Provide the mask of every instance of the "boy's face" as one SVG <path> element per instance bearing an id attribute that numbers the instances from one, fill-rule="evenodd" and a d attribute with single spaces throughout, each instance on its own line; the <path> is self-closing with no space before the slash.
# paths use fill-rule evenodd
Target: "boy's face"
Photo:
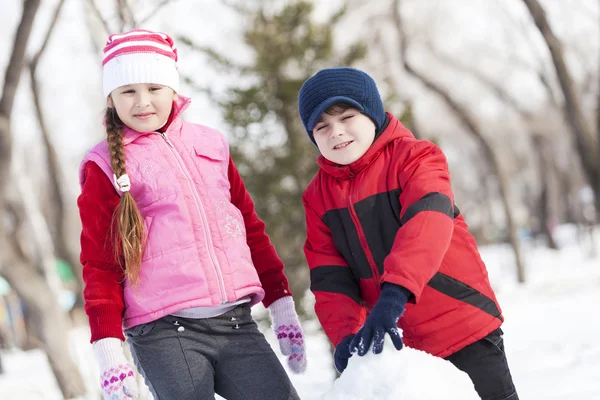
<path id="1" fill-rule="evenodd" d="M 353 108 L 349 108 L 341 112 L 332 112 L 333 116 L 324 111 L 312 132 L 316 143 L 322 155 L 328 160 L 340 165 L 347 165 L 352 163 L 364 155 L 373 142 L 375 136 L 376 128 L 372 120 L 357 109 Z"/>
<path id="2" fill-rule="evenodd" d="M 115 107 L 118 115 L 122 122 L 130 128 L 139 132 L 153 132 L 162 126 L 167 120 L 169 116 L 173 105 L 173 101 L 177 101 L 177 96 L 173 90 L 166 86 L 155 84 L 133 84 L 120 87 L 114 90 L 107 99 L 107 103 L 108 107 Z"/>

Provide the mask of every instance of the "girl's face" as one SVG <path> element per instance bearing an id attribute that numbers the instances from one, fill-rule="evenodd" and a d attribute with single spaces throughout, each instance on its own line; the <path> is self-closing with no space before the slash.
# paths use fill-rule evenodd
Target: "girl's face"
<path id="1" fill-rule="evenodd" d="M 342 112 L 335 112 L 331 115 L 325 112 L 321 116 L 313 130 L 313 136 L 318 147 L 322 155 L 328 160 L 340 165 L 349 165 L 364 155 L 373 142 L 375 135 L 376 127 L 369 117 L 361 113 L 358 109 L 353 108 L 349 108 Z"/>
<path id="2" fill-rule="evenodd" d="M 170 88 L 166 86 L 155 84 L 139 83 L 141 84 L 132 84 L 120 87 L 112 91 L 107 100 L 108 107 L 114 107 L 121 121 L 130 128 L 139 132 L 154 132 L 165 124 L 171 112 L 173 102 L 177 100 L 177 94 Z"/>

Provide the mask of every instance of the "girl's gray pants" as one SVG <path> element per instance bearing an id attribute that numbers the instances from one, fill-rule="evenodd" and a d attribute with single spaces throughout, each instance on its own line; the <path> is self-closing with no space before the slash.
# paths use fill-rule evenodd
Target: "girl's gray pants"
<path id="1" fill-rule="evenodd" d="M 250 308 L 246 303 L 222 315 L 206 319 L 192 319 L 170 316 L 149 323 L 136 326 L 125 331 L 135 363 L 156 400 L 195 400 L 214 399 L 215 392 L 228 400 L 295 400 L 299 398 L 282 365 L 252 318 Z"/>

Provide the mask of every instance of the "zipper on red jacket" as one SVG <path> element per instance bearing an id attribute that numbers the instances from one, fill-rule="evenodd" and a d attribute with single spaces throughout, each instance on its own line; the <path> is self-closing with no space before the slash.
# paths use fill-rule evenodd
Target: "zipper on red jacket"
<path id="1" fill-rule="evenodd" d="M 160 134 L 167 144 L 171 151 L 174 155 L 181 170 L 187 180 L 195 200 L 197 210 L 203 221 L 203 229 L 206 240 L 209 257 L 210 258 L 219 282 L 219 287 L 221 294 L 222 304 L 228 303 L 227 302 L 225 287 L 219 264 L 216 256 L 214 253 L 214 248 L 203 204 L 196 190 L 191 177 L 181 157 L 170 140 L 165 132 L 161 132 Z"/>
<path id="2" fill-rule="evenodd" d="M 351 218 L 355 227 L 357 231 L 360 243 L 365 253 L 367 260 L 372 271 L 374 276 L 374 282 L 376 289 L 376 293 L 380 293 L 381 289 L 380 284 L 380 277 L 378 269 L 371 252 L 363 230 L 357 215 L 354 207 L 353 194 L 353 187 L 354 179 L 355 175 L 351 174 L 349 182 L 348 197 L 348 207 Z"/>

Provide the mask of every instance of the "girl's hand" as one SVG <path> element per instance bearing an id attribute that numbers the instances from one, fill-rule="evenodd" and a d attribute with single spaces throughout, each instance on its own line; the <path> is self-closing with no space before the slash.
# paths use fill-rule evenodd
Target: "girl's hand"
<path id="1" fill-rule="evenodd" d="M 92 343 L 100 369 L 100 384 L 103 394 L 103 400 L 128 400 L 137 399 L 139 392 L 133 369 L 126 358 L 122 346 L 122 340 L 115 338 L 105 338 Z"/>
<path id="2" fill-rule="evenodd" d="M 279 343 L 280 349 L 283 355 L 288 356 L 288 365 L 292 372 L 299 374 L 305 372 L 307 364 L 303 332 L 295 309 L 293 300 L 291 296 L 285 296 L 272 303 L 268 308 L 271 316 L 272 326 Z"/>

